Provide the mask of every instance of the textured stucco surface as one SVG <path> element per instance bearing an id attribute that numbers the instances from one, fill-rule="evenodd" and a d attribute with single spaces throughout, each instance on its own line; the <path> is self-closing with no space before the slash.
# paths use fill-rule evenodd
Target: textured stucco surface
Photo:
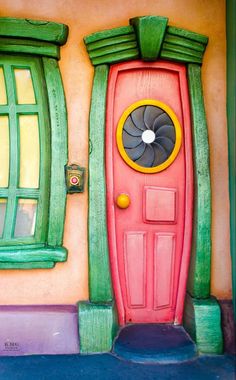
<path id="1" fill-rule="evenodd" d="M 67 44 L 61 49 L 61 59 L 60 64 L 66 96 L 68 112 L 69 140 L 69 161 L 87 167 L 88 152 L 88 119 L 93 73 L 93 68 L 90 63 L 83 42 L 83 37 L 96 31 L 127 25 L 130 17 L 152 14 L 169 17 L 169 24 L 204 34 L 209 35 L 209 43 L 203 62 L 203 82 L 210 143 L 212 192 L 212 214 L 213 218 L 212 229 L 213 252 L 212 257 L 212 293 L 220 298 L 230 298 L 231 286 L 229 243 L 228 161 L 227 152 L 227 134 L 225 104 L 226 100 L 225 21 L 225 0 L 132 0 L 128 2 L 124 0 L 52 0 L 0 0 L 0 16 L 17 17 L 47 20 L 65 23 L 69 26 L 69 36 Z M 22 271 L 16 270 L 0 271 L 0 304 L 53 304 L 74 303 L 88 298 L 87 243 L 87 184 L 85 194 L 68 196 L 64 239 L 64 245 L 69 249 L 69 258 L 66 263 L 58 264 L 51 270 L 40 270 Z"/>

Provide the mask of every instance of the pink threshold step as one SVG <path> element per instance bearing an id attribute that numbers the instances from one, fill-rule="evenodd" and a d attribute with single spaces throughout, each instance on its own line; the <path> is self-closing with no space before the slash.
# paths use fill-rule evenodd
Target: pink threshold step
<path id="1" fill-rule="evenodd" d="M 71 305 L 52 305 L 38 306 L 0 306 L 0 355 L 5 356 L 27 355 L 36 354 L 71 354 L 79 352 L 77 308 Z"/>

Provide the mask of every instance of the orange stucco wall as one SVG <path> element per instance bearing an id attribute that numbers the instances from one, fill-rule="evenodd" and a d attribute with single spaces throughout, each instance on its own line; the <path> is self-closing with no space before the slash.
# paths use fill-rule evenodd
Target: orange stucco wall
<path id="1" fill-rule="evenodd" d="M 225 23 L 225 0 L 219 0 L 112 0 L 40 0 L 0 0 L 0 16 L 16 17 L 48 20 L 65 23 L 69 26 L 69 36 L 67 44 L 61 49 L 61 57 L 60 66 L 64 84 L 68 111 L 69 141 L 69 161 L 87 167 L 88 153 L 88 119 L 93 73 L 93 68 L 90 63 L 83 42 L 83 37 L 95 31 L 127 25 L 130 17 L 152 14 L 167 16 L 171 25 L 208 35 L 209 41 L 203 64 L 203 82 L 210 143 L 212 191 L 212 240 L 213 244 L 212 263 L 212 293 L 220 298 L 229 298 L 231 294 L 231 275 L 229 247 L 229 219 L 227 136 L 225 104 L 226 100 Z M 87 185 L 86 192 L 82 194 L 68 196 L 65 227 L 64 244 L 69 249 L 69 258 L 66 263 L 58 264 L 51 270 L 32 270 L 28 271 L 8 270 L 0 272 L 0 304 L 37 304 L 74 303 L 79 300 L 88 299 L 87 240 Z"/>

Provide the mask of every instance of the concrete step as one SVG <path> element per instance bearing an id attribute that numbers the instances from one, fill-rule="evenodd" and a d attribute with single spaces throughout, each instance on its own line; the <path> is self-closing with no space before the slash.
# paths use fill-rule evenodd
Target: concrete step
<path id="1" fill-rule="evenodd" d="M 180 362 L 192 359 L 197 356 L 197 350 L 196 346 L 182 326 L 178 326 L 166 324 L 134 324 L 132 325 L 128 325 L 121 329 L 114 343 L 113 350 L 114 354 L 124 359 L 139 363 L 173 363 Z"/>

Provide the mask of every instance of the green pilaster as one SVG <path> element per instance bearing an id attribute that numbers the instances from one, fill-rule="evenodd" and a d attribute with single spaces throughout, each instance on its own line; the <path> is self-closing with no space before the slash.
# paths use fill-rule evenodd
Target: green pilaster
<path id="1" fill-rule="evenodd" d="M 80 353 L 107 352 L 111 350 L 113 341 L 114 338 L 118 329 L 118 324 L 116 318 L 116 314 L 113 303 L 107 304 L 93 304 L 85 302 L 79 302 L 79 308 L 78 319 L 79 325 L 80 347 Z"/>
<path id="2" fill-rule="evenodd" d="M 188 73 L 191 107 L 193 127 L 193 144 L 194 166 L 195 185 L 194 192 L 194 216 L 193 235 L 191 259 L 188 287 L 189 292 L 193 297 L 200 298 L 207 298 L 210 294 L 210 274 L 211 252 L 211 194 L 209 164 L 209 155 L 208 136 L 205 113 L 201 81 L 201 66 L 191 63 L 188 67 Z"/>
<path id="3" fill-rule="evenodd" d="M 133 25 L 136 32 L 138 42 L 142 59 L 145 61 L 154 61 L 158 58 L 161 47 L 167 26 L 168 18 L 164 17 L 154 16 L 146 16 L 142 17 L 137 17 L 130 20 L 130 23 Z"/>
<path id="4" fill-rule="evenodd" d="M 236 234 L 236 193 L 235 185 L 236 179 L 235 140 L 236 120 L 236 71 L 235 67 L 236 57 L 236 26 L 235 22 L 236 8 L 236 2 L 233 0 L 226 0 L 226 14 L 227 18 L 226 22 L 227 32 L 227 110 L 228 132 L 228 142 L 229 164 L 229 183 L 230 205 L 230 239 L 231 247 L 232 269 L 232 286 L 233 294 L 234 316 L 236 320 L 236 244 L 235 240 Z"/>
<path id="5" fill-rule="evenodd" d="M 187 295 L 185 304 L 184 319 L 184 326 L 192 338 L 196 343 L 199 351 L 202 353 L 217 354 L 221 354 L 223 350 L 223 340 L 221 326 L 221 314 L 219 305 L 216 300 L 212 297 L 207 299 L 195 299 Z"/>
<path id="6" fill-rule="evenodd" d="M 94 80 L 90 114 L 90 133 L 89 131 L 90 141 L 89 170 L 89 278 L 90 302 L 108 302 L 112 300 L 112 295 L 109 262 L 106 216 L 106 196 L 105 173 L 105 146 L 104 142 L 105 130 L 105 121 L 106 101 L 107 81 L 109 68 L 105 64 L 95 68 Z"/>

